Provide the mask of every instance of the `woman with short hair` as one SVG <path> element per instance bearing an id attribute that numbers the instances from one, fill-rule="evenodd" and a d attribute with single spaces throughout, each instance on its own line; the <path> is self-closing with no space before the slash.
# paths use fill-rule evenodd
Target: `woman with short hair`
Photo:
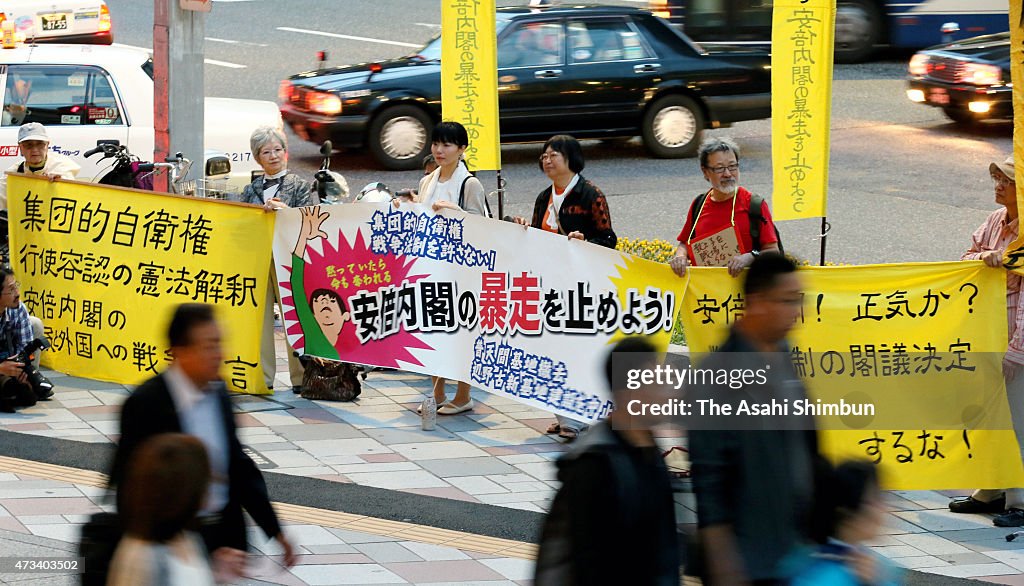
<path id="1" fill-rule="evenodd" d="M 255 178 L 242 192 L 239 202 L 261 205 L 268 211 L 290 208 L 318 205 L 321 201 L 310 182 L 287 170 L 288 158 L 287 141 L 284 133 L 274 127 L 262 126 L 253 131 L 250 138 L 250 145 L 253 156 L 265 173 Z M 265 384 L 268 390 L 273 389 L 276 370 L 276 352 L 274 340 L 274 320 L 273 307 L 275 303 L 280 304 L 275 284 L 277 280 L 276 271 L 271 267 L 270 278 L 265 307 L 260 359 L 263 370 Z M 295 394 L 301 392 L 304 370 L 290 345 L 286 341 L 290 383 Z M 281 315 L 285 314 L 281 307 Z"/>
<path id="2" fill-rule="evenodd" d="M 273 210 L 291 207 L 301 207 L 320 204 L 319 198 L 313 189 L 312 183 L 287 170 L 288 159 L 287 140 L 282 131 L 272 127 L 265 126 L 257 128 L 250 136 L 250 146 L 253 157 L 265 173 L 244 188 L 240 202 L 262 205 L 268 210 Z"/>
<path id="3" fill-rule="evenodd" d="M 539 161 L 540 168 L 551 181 L 550 187 L 546 187 L 537 197 L 531 223 L 521 217 L 512 218 L 516 223 L 614 249 L 617 243 L 617 237 L 612 227 L 606 198 L 598 188 L 580 174 L 585 166 L 582 149 L 578 141 L 570 135 L 556 135 L 545 141 Z M 557 435 L 568 442 L 573 441 L 586 427 L 585 422 L 559 415 L 556 422 L 547 429 L 547 433 Z"/>

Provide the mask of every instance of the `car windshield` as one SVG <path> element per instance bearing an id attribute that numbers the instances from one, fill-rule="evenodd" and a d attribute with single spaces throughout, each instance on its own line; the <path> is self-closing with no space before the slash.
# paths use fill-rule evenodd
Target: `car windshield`
<path id="1" fill-rule="evenodd" d="M 441 57 L 441 37 L 438 35 L 422 48 L 408 57 L 423 61 L 439 61 Z M 496 23 L 496 37 L 500 35 L 502 31 L 507 25 L 509 21 L 499 17 Z"/>

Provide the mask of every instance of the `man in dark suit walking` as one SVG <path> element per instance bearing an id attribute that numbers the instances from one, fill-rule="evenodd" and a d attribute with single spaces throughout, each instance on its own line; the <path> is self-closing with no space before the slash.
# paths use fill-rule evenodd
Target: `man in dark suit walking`
<path id="1" fill-rule="evenodd" d="M 219 373 L 223 360 L 220 329 L 215 319 L 212 306 L 201 304 L 183 304 L 176 308 L 169 327 L 169 339 L 173 362 L 163 373 L 148 380 L 134 390 L 123 406 L 121 417 L 121 434 L 110 476 L 111 485 L 116 487 L 125 479 L 127 465 L 135 449 L 151 436 L 169 432 L 183 432 L 199 438 L 208 451 L 211 467 L 211 481 L 203 509 L 199 512 L 199 530 L 209 551 L 241 573 L 247 542 L 243 508 L 268 536 L 278 541 L 284 551 L 284 563 L 290 567 L 296 562 L 292 545 L 284 535 L 270 502 L 267 488 L 261 473 L 249 456 L 244 453 L 238 437 L 230 401 Z"/>

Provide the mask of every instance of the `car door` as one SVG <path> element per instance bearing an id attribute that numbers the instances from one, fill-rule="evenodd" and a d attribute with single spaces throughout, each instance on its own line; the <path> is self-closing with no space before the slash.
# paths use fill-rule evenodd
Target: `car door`
<path id="1" fill-rule="evenodd" d="M 590 132 L 613 134 L 617 132 L 634 133 L 639 126 L 642 105 L 645 101 L 645 93 L 656 84 L 663 67 L 653 49 L 628 16 L 572 18 L 567 22 L 569 52 L 564 84 L 574 102 L 570 122 L 579 133 Z"/>
<path id="2" fill-rule="evenodd" d="M 557 126 L 559 120 L 572 106 L 565 93 L 565 61 L 564 22 L 560 19 L 536 20 L 512 23 L 498 41 L 498 80 L 501 132 L 503 140 L 520 140 L 551 134 L 549 129 Z"/>
<path id="3" fill-rule="evenodd" d="M 91 180 L 108 165 L 109 161 L 100 164 L 97 157 L 85 160 L 84 153 L 95 146 L 98 139 L 116 140 L 125 145 L 128 138 L 128 122 L 115 87 L 106 71 L 99 67 L 83 65 L 16 64 L 6 66 L 1 80 L 3 91 L 3 110 L 0 116 L 0 166 L 5 169 L 21 158 L 17 148 L 17 135 L 20 125 L 30 122 L 38 122 L 44 125 L 50 138 L 50 150 L 69 156 L 82 167 L 79 179 Z"/>

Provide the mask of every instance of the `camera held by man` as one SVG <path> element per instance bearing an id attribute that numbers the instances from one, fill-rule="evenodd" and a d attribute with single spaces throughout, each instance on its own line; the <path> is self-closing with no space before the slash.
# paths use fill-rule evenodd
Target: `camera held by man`
<path id="1" fill-rule="evenodd" d="M 0 267 L 0 412 L 13 413 L 16 408 L 33 406 L 39 400 L 49 399 L 53 394 L 53 384 L 38 371 L 39 352 L 48 347 L 43 334 L 42 322 L 30 315 L 20 299 L 20 287 L 9 267 Z"/>

